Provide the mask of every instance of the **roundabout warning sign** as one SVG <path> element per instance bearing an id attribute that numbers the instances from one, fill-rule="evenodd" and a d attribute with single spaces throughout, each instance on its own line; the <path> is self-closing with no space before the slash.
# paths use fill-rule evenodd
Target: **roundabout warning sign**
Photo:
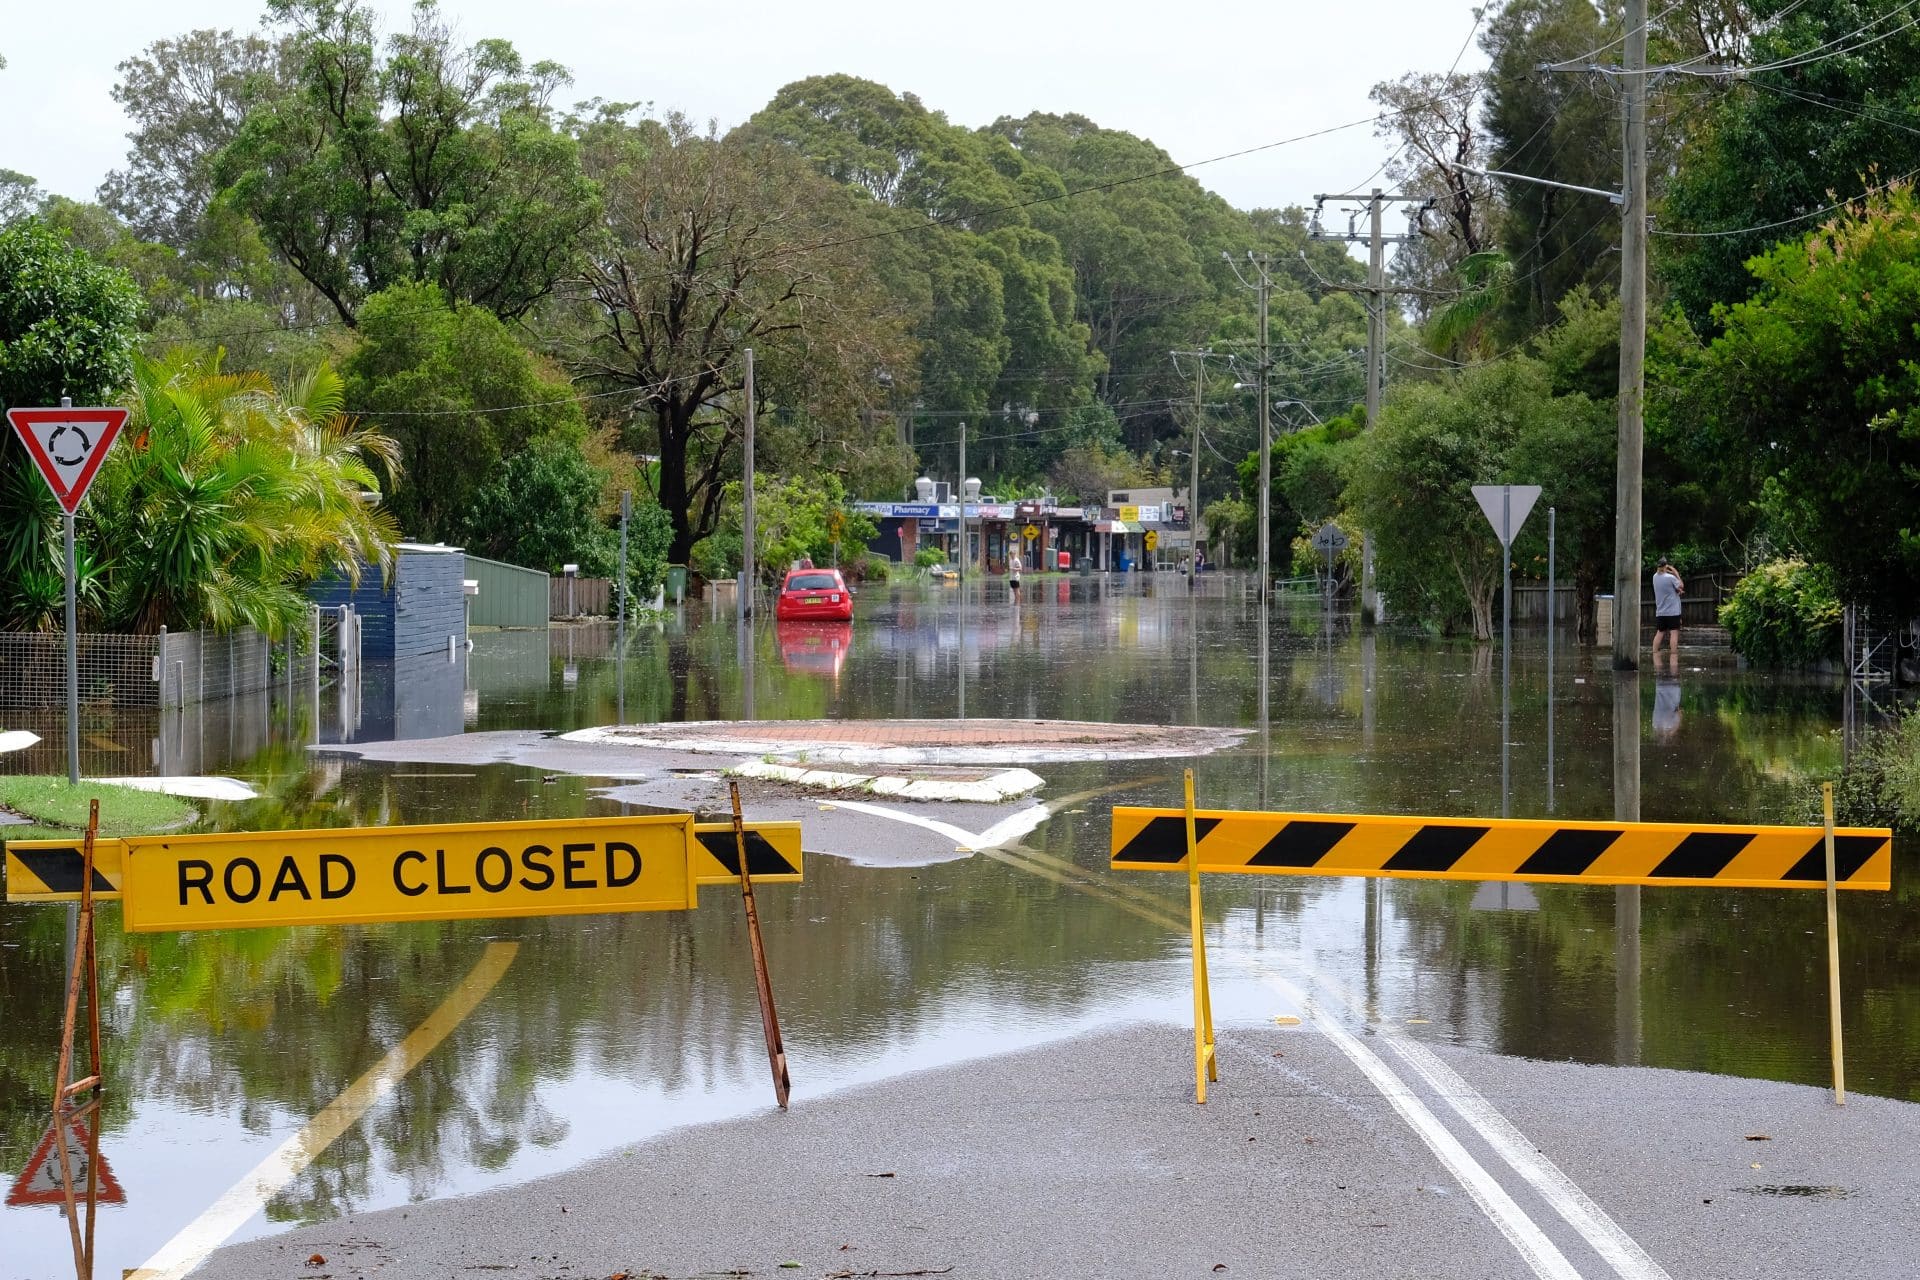
<path id="1" fill-rule="evenodd" d="M 75 512 L 129 415 L 128 409 L 113 407 L 9 408 L 6 416 L 57 500 L 68 514 Z"/>

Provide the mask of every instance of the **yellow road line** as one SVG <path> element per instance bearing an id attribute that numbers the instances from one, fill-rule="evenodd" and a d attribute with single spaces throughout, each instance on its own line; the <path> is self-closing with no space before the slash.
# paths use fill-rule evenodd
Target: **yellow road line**
<path id="1" fill-rule="evenodd" d="M 413 1031 L 192 1222 L 181 1230 L 141 1267 L 126 1274 L 125 1280 L 181 1280 L 312 1163 L 327 1147 L 349 1130 L 467 1018 L 507 971 L 519 948 L 518 942 L 492 942 L 460 985 Z"/>

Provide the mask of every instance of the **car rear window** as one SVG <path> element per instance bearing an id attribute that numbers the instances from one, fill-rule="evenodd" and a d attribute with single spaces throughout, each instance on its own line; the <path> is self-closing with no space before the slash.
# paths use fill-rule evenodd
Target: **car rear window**
<path id="1" fill-rule="evenodd" d="M 800 573 L 789 577 L 786 590 L 827 590 L 838 589 L 839 583 L 832 573 Z"/>

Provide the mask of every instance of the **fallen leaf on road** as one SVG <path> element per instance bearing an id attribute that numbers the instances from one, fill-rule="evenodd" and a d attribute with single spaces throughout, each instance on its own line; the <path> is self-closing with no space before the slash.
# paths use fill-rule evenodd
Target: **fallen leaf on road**
<path id="1" fill-rule="evenodd" d="M 891 1171 L 883 1172 L 868 1173 L 863 1175 L 872 1178 L 893 1178 L 897 1176 L 895 1172 Z"/>
<path id="2" fill-rule="evenodd" d="M 1212 1270 L 1215 1272 L 1222 1272 L 1228 1270 L 1227 1264 L 1222 1263 L 1218 1263 L 1213 1266 Z"/>
<path id="3" fill-rule="evenodd" d="M 326 1265 L 327 1259 L 321 1254 L 316 1253 L 307 1258 L 306 1265 L 309 1267 L 317 1267 Z"/>
<path id="4" fill-rule="evenodd" d="M 1771 1141 L 1770 1135 L 1756 1133 L 1745 1135 L 1746 1141 Z"/>

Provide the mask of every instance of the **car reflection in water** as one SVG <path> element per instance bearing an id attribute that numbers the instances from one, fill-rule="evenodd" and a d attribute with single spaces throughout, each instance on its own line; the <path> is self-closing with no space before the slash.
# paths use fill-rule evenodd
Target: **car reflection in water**
<path id="1" fill-rule="evenodd" d="M 851 647 L 852 623 L 848 621 L 781 620 L 776 623 L 776 633 L 783 665 L 788 672 L 838 677 Z"/>

